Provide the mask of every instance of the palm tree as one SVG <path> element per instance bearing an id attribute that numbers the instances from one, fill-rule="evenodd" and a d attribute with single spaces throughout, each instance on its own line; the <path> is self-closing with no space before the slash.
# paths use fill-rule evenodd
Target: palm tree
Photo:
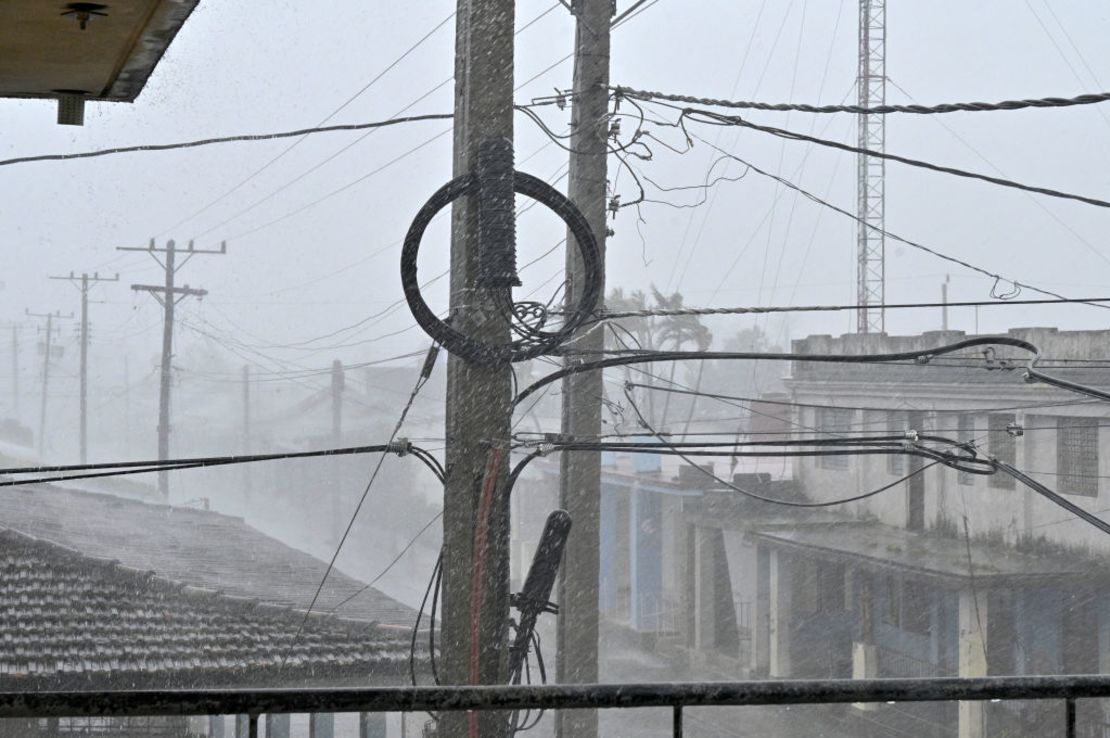
<path id="1" fill-rule="evenodd" d="M 697 315 L 671 315 L 660 317 L 657 332 L 661 349 L 669 343 L 671 350 L 680 351 L 690 342 L 697 351 L 707 351 L 712 341 L 712 334 Z M 677 291 L 669 296 L 661 293 L 653 284 L 651 288 L 657 308 L 662 311 L 676 311 L 684 308 L 684 297 Z M 672 394 L 667 394 L 659 421 L 659 425 L 665 425 L 668 415 Z M 667 383 L 673 386 L 677 362 L 671 362 Z M 695 391 L 700 388 L 704 362 L 699 361 Z M 690 418 L 692 418 L 694 404 L 691 400 Z"/>
<path id="2" fill-rule="evenodd" d="M 610 348 L 633 348 L 647 350 L 669 350 L 680 351 L 690 347 L 703 351 L 708 349 L 712 340 L 711 333 L 697 315 L 666 315 L 662 316 L 637 316 L 610 321 Z M 667 296 L 653 285 L 650 288 L 651 305 L 643 291 L 637 290 L 627 293 L 621 288 L 614 288 L 607 299 L 606 305 L 609 312 L 664 311 L 681 310 L 684 306 L 684 298 L 678 291 Z M 644 370 L 646 383 L 649 388 L 646 394 L 646 416 L 654 427 L 665 424 L 669 411 L 671 395 L 666 395 L 661 414 L 656 414 L 655 393 L 650 388 L 658 377 L 648 370 Z M 671 363 L 666 383 L 673 384 L 678 363 Z M 633 368 L 626 366 L 626 381 L 630 381 Z M 699 362 L 698 377 L 699 385 L 703 362 Z"/>

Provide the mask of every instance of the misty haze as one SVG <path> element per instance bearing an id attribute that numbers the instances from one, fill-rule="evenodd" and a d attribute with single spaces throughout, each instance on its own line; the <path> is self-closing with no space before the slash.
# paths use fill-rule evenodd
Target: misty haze
<path id="1" fill-rule="evenodd" d="M 0 283 L 0 615 L 0 736 L 415 738 L 859 737 L 1110 736 L 1110 289 L 1110 178 L 1110 5 L 1089 0 L 903 4 L 874 0 L 441 0 L 415 3 L 182 0 L 10 0 L 0 27 L 0 188 L 6 267 Z"/>

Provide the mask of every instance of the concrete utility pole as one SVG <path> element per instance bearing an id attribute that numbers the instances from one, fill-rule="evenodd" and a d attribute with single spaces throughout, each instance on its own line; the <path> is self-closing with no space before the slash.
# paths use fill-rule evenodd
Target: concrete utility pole
<path id="1" fill-rule="evenodd" d="M 557 681 L 561 684 L 597 683 L 598 677 L 600 538 L 600 452 L 577 452 L 560 454 L 560 504 L 574 522 L 566 544 L 559 582 L 557 634 Z M 609 126 L 609 85 L 611 0 L 579 0 L 573 4 L 577 17 L 568 194 L 585 216 L 598 241 L 604 266 L 607 201 L 607 165 Z M 563 382 L 562 434 L 592 439 L 601 433 L 601 401 L 604 392 L 602 372 L 588 372 L 569 376 Z M 598 732 L 597 712 L 584 710 L 556 712 L 556 734 L 562 738 L 593 738 Z M 572 234 L 568 234 L 566 253 L 567 286 L 565 300 L 569 310 L 578 303 L 584 282 L 584 267 Z M 574 344 L 583 352 L 604 350 L 603 326 L 596 325 Z"/>
<path id="2" fill-rule="evenodd" d="M 497 472 L 498 493 L 490 510 L 481 581 L 473 602 L 470 589 L 475 570 L 474 536 L 483 481 L 494 448 L 507 456 L 510 433 L 511 372 L 509 364 L 482 366 L 451 353 L 448 362 L 446 423 L 446 471 L 443 525 L 443 658 L 442 679 L 445 684 L 502 684 L 507 682 L 506 629 L 508 614 L 509 546 L 509 519 L 506 489 L 508 459 L 504 459 Z M 453 170 L 455 177 L 476 171 L 478 146 L 482 141 L 513 138 L 513 60 L 515 0 L 458 0 L 455 77 L 456 84 Z M 454 202 L 450 259 L 450 311 L 454 328 L 485 344 L 508 344 L 511 330 L 497 312 L 487 291 L 478 287 L 478 228 L 476 203 L 468 198 Z M 470 734 L 470 715 L 444 711 L 438 723 L 440 737 L 457 738 Z M 478 733 L 483 738 L 494 738 L 507 734 L 506 714 L 480 713 Z M 471 644 L 476 640 L 476 663 L 471 663 Z"/>
<path id="3" fill-rule="evenodd" d="M 62 316 L 59 310 L 52 313 L 35 313 L 25 310 L 26 315 L 46 319 L 45 336 L 43 356 L 42 381 L 42 391 L 40 407 L 40 417 L 37 450 L 40 458 L 44 458 L 45 450 L 45 437 L 49 384 L 49 372 L 52 350 L 52 340 L 55 319 L 72 318 L 72 313 L 68 316 Z"/>
<path id="4" fill-rule="evenodd" d="M 87 367 L 89 335 L 88 306 L 88 295 L 90 284 L 94 285 L 100 282 L 119 282 L 119 273 L 112 278 L 102 278 L 96 273 L 90 278 L 88 274 L 84 272 L 79 278 L 71 271 L 68 276 L 53 276 L 48 278 L 55 280 L 65 280 L 78 287 L 81 293 L 80 352 L 80 424 L 79 428 L 80 446 L 80 460 L 82 464 L 87 463 Z"/>
<path id="5" fill-rule="evenodd" d="M 158 458 L 163 461 L 169 457 L 170 415 L 174 317 L 175 305 L 190 295 L 201 298 L 207 294 L 206 290 L 190 288 L 187 284 L 183 287 L 176 287 L 175 282 L 176 271 L 181 268 L 196 254 L 226 254 L 226 242 L 222 242 L 219 250 L 196 250 L 191 240 L 180 265 L 176 263 L 176 256 L 179 252 L 173 240 L 168 240 L 164 248 L 156 248 L 153 237 L 147 248 L 133 247 L 116 247 L 121 251 L 147 252 L 164 269 L 165 279 L 163 286 L 136 284 L 131 285 L 131 290 L 147 292 L 157 299 L 164 309 L 164 319 L 160 382 L 158 438 Z M 158 490 L 164 502 L 169 501 L 169 479 L 167 471 L 163 470 L 158 472 Z M 164 261 L 157 255 L 164 254 Z"/>

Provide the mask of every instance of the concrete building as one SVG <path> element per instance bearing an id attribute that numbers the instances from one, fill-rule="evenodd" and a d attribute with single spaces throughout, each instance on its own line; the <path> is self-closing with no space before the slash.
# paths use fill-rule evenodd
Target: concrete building
<path id="1" fill-rule="evenodd" d="M 798 499 L 829 503 L 893 485 L 883 493 L 818 512 L 743 500 L 726 488 L 707 491 L 685 507 L 699 562 L 685 569 L 695 582 L 686 603 L 695 624 L 688 641 L 694 656 L 731 676 L 868 678 L 1110 672 L 1110 538 L 1006 475 L 973 475 L 906 455 L 799 457 L 792 465 Z M 1008 462 L 1092 512 L 1104 513 L 1110 467 L 1110 406 L 1023 379 L 1024 352 L 998 348 L 933 358 L 929 363 L 855 364 L 794 363 L 787 381 L 789 399 L 775 399 L 790 408 L 796 436 L 935 435 L 973 443 L 978 451 Z M 1020 703 L 967 703 L 956 705 L 857 705 L 844 714 L 858 732 L 879 735 L 1041 735 L 1055 716 L 1049 708 Z M 1040 348 L 1045 369 L 1085 384 L 1110 385 L 1110 373 L 1091 362 L 1110 340 L 1110 331 L 1060 332 L 1052 328 L 1010 331 Z M 814 336 L 794 342 L 794 352 L 817 354 L 880 354 L 933 348 L 967 338 L 959 331 L 900 337 L 881 335 Z M 1090 735 L 1104 735 L 1110 720 L 1098 704 L 1088 704 L 1080 718 Z M 753 603 L 748 621 L 720 605 L 728 600 Z M 768 497 L 783 498 L 790 490 L 767 482 L 757 488 Z M 729 587 L 732 598 L 712 593 Z"/>

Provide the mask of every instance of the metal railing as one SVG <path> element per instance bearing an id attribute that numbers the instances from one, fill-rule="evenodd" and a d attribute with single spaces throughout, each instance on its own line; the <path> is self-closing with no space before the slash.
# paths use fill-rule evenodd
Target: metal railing
<path id="1" fill-rule="evenodd" d="M 1076 700 L 1110 697 L 1110 675 L 1068 676 L 842 680 L 808 680 L 524 686 L 328 688 L 281 689 L 0 692 L 0 719 L 215 715 L 248 715 L 250 736 L 257 736 L 259 716 L 292 713 L 336 713 L 546 710 L 669 707 L 673 712 L 673 736 L 681 738 L 685 707 L 1006 700 L 1064 700 L 1066 737 L 1076 738 Z"/>

